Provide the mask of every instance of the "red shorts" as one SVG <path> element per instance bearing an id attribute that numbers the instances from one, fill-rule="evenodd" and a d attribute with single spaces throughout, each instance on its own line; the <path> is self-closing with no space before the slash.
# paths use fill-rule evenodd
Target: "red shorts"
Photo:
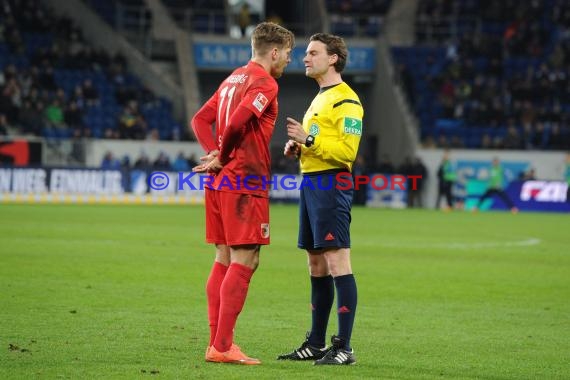
<path id="1" fill-rule="evenodd" d="M 255 244 L 262 245 L 268 245 L 270 241 L 269 234 L 269 199 L 249 194 L 218 191 L 206 188 L 205 193 L 206 227 L 206 242 L 214 244 L 223 244 L 231 246 Z"/>

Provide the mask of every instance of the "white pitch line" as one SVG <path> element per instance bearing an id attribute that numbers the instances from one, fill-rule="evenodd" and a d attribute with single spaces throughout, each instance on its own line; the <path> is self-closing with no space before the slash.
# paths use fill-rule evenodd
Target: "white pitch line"
<path id="1" fill-rule="evenodd" d="M 534 246 L 540 244 L 542 240 L 535 238 L 527 238 L 529 239 L 514 241 L 492 241 L 468 243 L 455 242 L 443 243 L 429 243 L 425 242 L 411 243 L 382 242 L 365 244 L 366 245 L 370 245 L 397 248 L 424 248 L 431 249 L 429 248 L 452 249 L 476 249 L 493 248 L 516 247 Z"/>
<path id="2" fill-rule="evenodd" d="M 529 238 L 529 239 L 517 241 L 493 242 L 464 243 L 453 243 L 441 244 L 438 246 L 442 248 L 459 249 L 470 249 L 487 248 L 510 247 L 517 247 L 532 246 L 540 244 L 542 240 L 535 238 Z"/>

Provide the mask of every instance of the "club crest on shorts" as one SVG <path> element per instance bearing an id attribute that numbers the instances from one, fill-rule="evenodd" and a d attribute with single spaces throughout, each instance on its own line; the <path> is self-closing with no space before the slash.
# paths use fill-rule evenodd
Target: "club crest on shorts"
<path id="1" fill-rule="evenodd" d="M 261 234 L 262 238 L 269 238 L 270 234 L 269 224 L 267 223 L 262 223 L 261 226 Z"/>

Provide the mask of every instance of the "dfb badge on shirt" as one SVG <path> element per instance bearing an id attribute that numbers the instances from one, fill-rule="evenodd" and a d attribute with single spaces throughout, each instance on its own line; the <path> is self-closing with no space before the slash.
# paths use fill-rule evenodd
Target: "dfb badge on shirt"
<path id="1" fill-rule="evenodd" d="M 253 106 L 260 112 L 262 112 L 268 102 L 268 100 L 262 93 L 258 93 L 256 97 L 253 102 Z"/>

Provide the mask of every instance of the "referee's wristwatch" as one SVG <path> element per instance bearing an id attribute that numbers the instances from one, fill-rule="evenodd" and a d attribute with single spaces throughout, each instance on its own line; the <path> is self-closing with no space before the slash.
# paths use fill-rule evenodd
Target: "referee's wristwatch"
<path id="1" fill-rule="evenodd" d="M 308 148 L 314 145 L 315 140 L 315 136 L 311 135 L 308 135 L 307 137 L 304 145 Z"/>

